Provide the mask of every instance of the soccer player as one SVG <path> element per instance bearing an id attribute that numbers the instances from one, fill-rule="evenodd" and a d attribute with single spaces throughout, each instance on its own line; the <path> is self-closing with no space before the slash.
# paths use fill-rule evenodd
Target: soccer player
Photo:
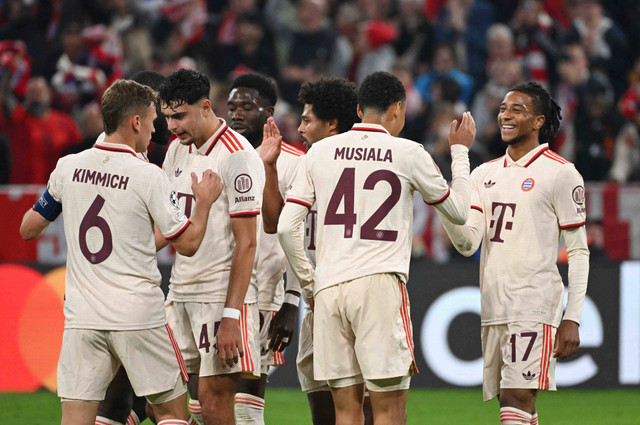
<path id="1" fill-rule="evenodd" d="M 387 72 L 374 72 L 365 78 L 358 92 L 358 114 L 363 120 L 349 131 L 321 140 L 305 155 L 279 220 L 278 235 L 288 259 L 303 287 L 314 285 L 314 320 L 313 325 L 314 379 L 328 381 L 334 401 L 337 425 L 364 423 L 362 405 L 365 386 L 369 390 L 375 424 L 403 424 L 406 418 L 406 402 L 411 375 L 417 371 L 414 360 L 412 334 L 406 287 L 410 257 L 413 193 L 417 189 L 426 202 L 435 206 L 454 222 L 465 223 L 468 213 L 470 193 L 468 151 L 475 137 L 475 125 L 470 114 L 465 112 L 458 130 L 456 120 L 451 125 L 453 188 L 449 187 L 432 160 L 420 144 L 396 137 L 403 127 L 406 110 L 406 95 L 402 82 Z M 303 221 L 313 203 L 317 206 L 316 266 L 315 272 L 304 250 Z"/>
<path id="2" fill-rule="evenodd" d="M 296 323 L 301 290 L 297 281 L 290 272 L 287 276 L 287 289 L 285 293 L 283 276 L 286 268 L 286 259 L 275 234 L 267 234 L 261 231 L 257 255 L 258 303 L 260 320 L 261 376 L 259 380 L 240 379 L 235 399 L 235 410 L 236 420 L 239 425 L 252 424 L 264 424 L 264 395 L 270 366 L 284 364 L 283 349 L 289 345 Z M 261 74 L 247 73 L 238 77 L 232 82 L 228 100 L 228 121 L 231 128 L 241 134 L 260 152 L 263 139 L 263 130 L 268 118 L 272 117 L 277 99 L 276 86 L 272 79 Z M 294 179 L 302 152 L 286 143 L 281 143 L 281 154 L 273 168 L 277 168 L 276 190 L 283 193 L 290 187 Z"/>
<path id="3" fill-rule="evenodd" d="M 205 424 L 234 424 L 234 396 L 240 376 L 260 378 L 259 323 L 256 276 L 254 263 L 259 231 L 257 218 L 261 209 L 264 184 L 264 168 L 260 158 L 246 138 L 229 127 L 224 120 L 214 115 L 209 98 L 210 83 L 206 76 L 196 71 L 181 69 L 168 76 L 160 90 L 161 105 L 170 131 L 178 137 L 169 147 L 162 167 L 178 191 L 178 198 L 187 215 L 192 211 L 194 198 L 187 181 L 188 172 L 210 169 L 219 174 L 225 186 L 225 192 L 212 207 L 202 249 L 190 259 L 177 254 L 172 270 L 166 307 L 168 320 L 176 332 L 176 338 L 184 355 L 189 373 L 199 375 L 197 398 L 202 406 L 190 406 L 196 413 L 199 408 Z"/>
<path id="4" fill-rule="evenodd" d="M 355 123 L 361 121 L 357 115 L 357 94 L 354 84 L 342 78 L 323 78 L 316 82 L 308 82 L 302 85 L 298 98 L 304 106 L 298 130 L 307 150 L 311 149 L 313 144 L 327 137 L 348 131 Z M 335 425 L 335 410 L 331 393 L 326 381 L 315 381 L 313 374 L 313 338 L 312 333 L 313 313 L 310 307 L 313 301 L 312 288 L 307 287 L 305 291 L 307 302 L 306 314 L 300 328 L 297 363 L 298 378 L 302 390 L 306 392 L 314 425 Z M 315 219 L 317 213 L 314 205 L 307 215 L 305 222 L 305 247 L 311 263 L 315 267 L 315 234 L 316 230 Z M 265 138 L 264 150 L 260 151 L 266 170 L 273 169 L 273 165 L 279 157 L 280 148 L 277 137 Z M 271 218 L 269 210 L 263 208 L 263 219 L 266 223 L 270 218 L 275 224 L 276 228 L 284 196 L 278 191 L 265 189 L 265 201 L 271 197 L 275 198 L 274 205 L 280 205 Z M 367 396 L 364 403 L 365 424 L 373 424 L 373 419 L 369 397 Z M 270 175 L 267 171 L 266 189 L 270 182 Z"/>
<path id="5" fill-rule="evenodd" d="M 101 105 L 106 138 L 92 148 L 60 159 L 48 182 L 48 187 L 38 202 L 24 216 L 20 232 L 25 241 L 39 237 L 64 209 L 64 225 L 68 251 L 65 291 L 65 328 L 58 368 L 58 394 L 62 400 L 62 425 L 94 425 L 99 401 L 103 399 L 108 386 L 121 364 L 127 370 L 136 394 L 146 396 L 152 406 L 159 424 L 187 424 L 186 370 L 166 318 L 156 259 L 156 246 L 153 225 L 183 256 L 195 255 L 204 236 L 210 207 L 222 191 L 219 177 L 210 171 L 204 171 L 201 183 L 195 173 L 191 174 L 192 188 L 198 204 L 190 220 L 179 207 L 176 195 L 164 173 L 157 167 L 138 158 L 135 153 L 145 151 L 154 130 L 156 91 L 132 81 L 118 80 L 104 92 Z"/>
<path id="6" fill-rule="evenodd" d="M 96 425 L 138 425 L 147 418 L 145 398 L 136 396 L 132 388 L 124 368 L 120 368 L 108 388 L 103 401 L 99 404 L 96 421 Z M 162 147 L 168 144 L 170 134 L 167 128 L 166 120 L 162 114 L 158 102 L 155 107 L 157 116 L 153 123 L 155 130 L 151 137 L 151 141 Z M 150 87 L 157 91 L 166 77 L 158 72 L 147 70 L 135 72 L 129 79 Z M 147 160 L 147 154 L 143 152 L 137 154 L 142 159 Z M 102 133 L 98 138 L 98 142 L 103 141 L 106 135 Z M 163 149 L 157 146 L 154 151 Z"/>
<path id="7" fill-rule="evenodd" d="M 477 167 L 471 175 L 473 192 L 469 220 L 461 227 L 443 217 L 445 228 L 458 251 L 467 256 L 473 255 L 482 241 L 480 272 L 482 344 L 484 362 L 483 393 L 485 401 L 498 396 L 500 404 L 501 425 L 538 424 L 535 402 L 538 390 L 556 390 L 555 371 L 556 358 L 565 358 L 575 353 L 579 345 L 579 326 L 587 285 L 589 258 L 585 226 L 585 196 L 583 180 L 573 165 L 549 149 L 548 144 L 557 132 L 561 117 L 559 107 L 539 83 L 526 83 L 512 88 L 504 98 L 497 117 L 502 139 L 507 146 L 506 155 Z M 569 265 L 567 306 L 563 317 L 564 287 L 556 265 L 560 236 L 566 243 Z"/>

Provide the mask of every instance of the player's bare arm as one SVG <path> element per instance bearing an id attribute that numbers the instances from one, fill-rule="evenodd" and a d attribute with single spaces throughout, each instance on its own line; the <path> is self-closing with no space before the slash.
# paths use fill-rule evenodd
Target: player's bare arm
<path id="1" fill-rule="evenodd" d="M 277 226 L 278 220 L 283 204 L 283 200 L 280 194 L 278 186 L 278 176 L 276 164 L 281 151 L 282 141 L 282 137 L 279 130 L 271 116 L 263 127 L 263 140 L 260 149 L 260 156 L 264 164 L 266 178 L 263 196 L 262 215 L 264 231 L 269 234 L 273 234 L 277 232 Z"/>
<path id="2" fill-rule="evenodd" d="M 192 182 L 191 187 L 196 199 L 194 211 L 190 219 L 191 225 L 179 236 L 170 242 L 177 252 L 186 256 L 193 256 L 199 247 L 205 234 L 208 217 L 211 206 L 219 196 L 224 188 L 220 177 L 209 169 L 203 173 L 202 180 L 198 182 L 198 178 L 195 173 L 191 172 Z"/>
<path id="3" fill-rule="evenodd" d="M 476 129 L 475 122 L 470 112 L 464 112 L 459 127 L 457 119 L 451 123 L 449 135 L 449 142 L 450 146 L 458 144 L 471 148 L 476 136 Z"/>
<path id="4" fill-rule="evenodd" d="M 39 213 L 32 209 L 30 209 L 24 214 L 20 229 L 20 233 L 21 237 L 25 240 L 33 240 L 38 238 L 44 233 L 51 222 L 46 219 Z"/>
<path id="5" fill-rule="evenodd" d="M 253 217 L 231 217 L 231 227 L 236 243 L 232 261 L 230 280 L 224 309 L 234 309 L 240 311 L 243 305 L 246 293 L 250 282 L 257 244 L 256 235 L 257 218 Z M 241 333 L 238 319 L 223 316 L 217 335 L 217 347 L 222 365 L 230 367 L 237 363 L 240 357 L 244 356 Z"/>

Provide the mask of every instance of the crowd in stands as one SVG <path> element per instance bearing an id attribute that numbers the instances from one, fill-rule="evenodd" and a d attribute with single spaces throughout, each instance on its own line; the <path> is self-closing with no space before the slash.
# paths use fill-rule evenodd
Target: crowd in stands
<path id="1" fill-rule="evenodd" d="M 343 76 L 359 84 L 368 73 L 385 69 L 401 78 L 407 90 L 407 120 L 402 136 L 423 143 L 446 176 L 451 162 L 446 136 L 450 122 L 466 110 L 471 110 L 479 130 L 471 154 L 472 167 L 505 154 L 496 119 L 498 108 L 508 88 L 523 80 L 534 80 L 548 88 L 562 108 L 563 118 L 559 134 L 551 148 L 574 163 L 586 181 L 640 182 L 640 0 L 140 0 L 4 0 L 0 2 L 0 184 L 43 184 L 60 156 L 89 147 L 102 130 L 99 107 L 100 95 L 113 81 L 145 68 L 167 74 L 180 68 L 194 68 L 206 73 L 212 81 L 212 99 L 217 116 L 226 117 L 227 84 L 238 75 L 252 70 L 272 76 L 278 82 L 280 99 L 276 108 L 276 120 L 287 143 L 300 143 L 296 130 L 302 105 L 296 100 L 300 84 L 327 75 Z M 164 153 L 154 146 L 149 158 L 160 163 Z"/>

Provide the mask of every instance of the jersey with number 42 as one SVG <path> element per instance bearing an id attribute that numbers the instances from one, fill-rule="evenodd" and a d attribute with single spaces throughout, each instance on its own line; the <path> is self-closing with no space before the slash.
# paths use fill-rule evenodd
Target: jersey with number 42
<path id="1" fill-rule="evenodd" d="M 165 174 L 156 166 L 138 158 L 133 150 L 125 145 L 99 142 L 93 148 L 60 159 L 49 180 L 48 189 L 52 197 L 63 205 L 64 227 L 68 247 L 65 292 L 65 328 L 116 330 L 148 329 L 165 325 L 164 295 L 160 287 L 161 276 L 157 266 L 153 225 L 155 223 L 163 235 L 169 239 L 178 236 L 188 227 L 189 221 L 179 208 L 176 194 Z"/>
<path id="2" fill-rule="evenodd" d="M 373 124 L 356 124 L 350 131 L 324 139 L 314 145 L 303 158 L 294 184 L 287 197 L 287 202 L 295 202 L 311 208 L 316 203 L 316 257 L 315 292 L 336 284 L 375 273 L 396 273 L 406 282 L 408 278 L 413 222 L 413 194 L 417 189 L 428 204 L 436 204 L 443 201 L 450 194 L 449 187 L 430 156 L 419 143 L 391 136 L 382 126 Z"/>

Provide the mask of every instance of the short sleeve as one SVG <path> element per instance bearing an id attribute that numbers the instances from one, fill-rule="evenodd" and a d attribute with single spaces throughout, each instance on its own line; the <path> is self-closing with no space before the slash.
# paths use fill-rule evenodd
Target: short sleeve
<path id="1" fill-rule="evenodd" d="M 292 186 L 287 195 L 286 201 L 300 204 L 310 209 L 315 203 L 315 191 L 313 182 L 311 178 L 311 164 L 313 164 L 313 150 L 301 158 Z"/>
<path id="2" fill-rule="evenodd" d="M 420 193 L 427 204 L 434 205 L 444 201 L 450 193 L 450 189 L 446 181 L 437 167 L 432 157 L 426 152 L 422 146 L 417 144 L 414 150 L 410 157 L 412 178 L 411 183 L 412 187 Z"/>
<path id="3" fill-rule="evenodd" d="M 301 162 L 303 156 L 290 155 L 286 160 L 287 161 L 282 161 L 282 170 L 278 170 L 278 185 L 280 193 L 283 199 L 286 199 L 287 195 L 291 189 Z"/>
<path id="4" fill-rule="evenodd" d="M 584 182 L 582 177 L 572 164 L 564 164 L 555 180 L 552 203 L 558 219 L 559 226 L 563 229 L 578 227 L 585 224 L 586 220 L 586 210 Z"/>
<path id="5" fill-rule="evenodd" d="M 230 217 L 250 216 L 259 214 L 261 209 L 265 178 L 264 166 L 260 158 L 256 152 L 252 150 L 242 150 L 234 153 L 230 155 L 222 172 L 222 177 L 225 188 L 225 193 L 228 198 Z"/>
<path id="6" fill-rule="evenodd" d="M 151 181 L 156 183 L 149 185 L 146 202 L 150 214 L 161 233 L 167 239 L 172 239 L 180 235 L 188 226 L 190 222 L 186 216 L 180 208 L 177 195 L 166 175 L 166 174 L 153 165 L 148 168 L 153 171 L 153 175 L 149 175 Z"/>
<path id="7" fill-rule="evenodd" d="M 62 203 L 62 199 L 63 181 L 62 177 L 63 173 L 62 171 L 64 167 L 65 158 L 62 158 L 57 161 L 56 167 L 51 174 L 47 185 L 47 189 L 49 193 L 53 198 L 56 202 Z"/>

